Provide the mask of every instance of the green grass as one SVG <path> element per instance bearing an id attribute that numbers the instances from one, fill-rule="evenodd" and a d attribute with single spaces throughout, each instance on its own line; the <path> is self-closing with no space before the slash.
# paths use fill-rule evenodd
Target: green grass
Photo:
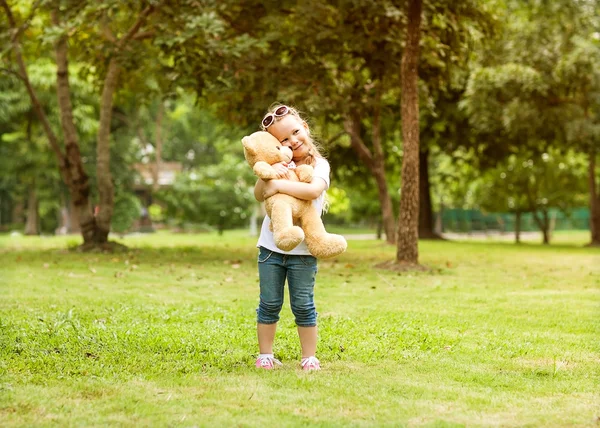
<path id="1" fill-rule="evenodd" d="M 590 234 L 560 234 L 552 246 L 503 242 L 420 242 L 420 260 L 433 270 L 428 273 L 398 273 L 374 269 L 374 265 L 394 258 L 396 248 L 374 240 L 350 240 L 348 252 L 334 261 L 320 262 L 316 293 L 319 322 L 321 372 L 306 374 L 299 369 L 299 345 L 291 311 L 286 303 L 277 336 L 275 351 L 285 368 L 267 373 L 252 368 L 256 353 L 255 316 L 258 294 L 255 240 L 242 232 L 230 232 L 221 237 L 212 234 L 190 235 L 157 234 L 120 238 L 132 251 L 121 254 L 83 254 L 65 251 L 80 241 L 77 237 L 43 238 L 0 236 L 0 421 L 2 426 L 394 426 L 597 426 L 600 413 L 600 249 L 582 248 Z"/>

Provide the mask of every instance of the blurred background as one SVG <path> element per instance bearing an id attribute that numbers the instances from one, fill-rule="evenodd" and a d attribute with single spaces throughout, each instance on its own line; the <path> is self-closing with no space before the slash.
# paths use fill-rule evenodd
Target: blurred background
<path id="1" fill-rule="evenodd" d="M 328 229 L 369 233 L 393 243 L 399 216 L 403 162 L 401 66 L 408 33 L 407 2 L 352 0 L 255 1 L 251 0 L 102 1 L 1 1 L 0 6 L 0 232 L 32 235 L 81 234 L 84 240 L 105 239 L 107 234 L 150 233 L 164 229 L 189 233 L 247 228 L 253 234 L 265 213 L 252 195 L 255 178 L 244 159 L 240 138 L 257 130 L 269 106 L 276 102 L 295 106 L 303 113 L 332 167 L 329 210 L 324 219 Z M 518 241 L 531 231 L 549 244 L 554 231 L 589 230 L 589 242 L 600 246 L 600 173 L 597 166 L 600 149 L 600 2 L 581 0 L 472 0 L 460 1 L 422 1 L 418 67 L 419 113 L 419 239 L 433 239 L 461 234 L 499 234 Z"/>

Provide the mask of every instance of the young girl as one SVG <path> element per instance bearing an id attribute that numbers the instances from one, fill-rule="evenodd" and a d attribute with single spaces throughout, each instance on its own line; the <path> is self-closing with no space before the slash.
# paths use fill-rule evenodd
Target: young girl
<path id="1" fill-rule="evenodd" d="M 260 288 L 260 300 L 257 312 L 257 332 L 260 353 L 255 366 L 269 370 L 282 363 L 273 357 L 273 344 L 277 325 L 284 298 L 284 285 L 287 278 L 291 307 L 297 326 L 302 352 L 301 367 L 305 370 L 320 370 L 320 363 L 316 357 L 317 337 L 316 310 L 314 302 L 314 288 L 317 271 L 317 260 L 309 252 L 304 242 L 289 252 L 282 251 L 275 245 L 272 231 L 270 229 L 270 219 L 267 215 L 263 222 L 257 245 L 259 249 L 258 264 Z M 272 134 L 285 146 L 289 146 L 293 151 L 293 165 L 275 164 L 279 179 L 266 182 L 259 179 L 255 185 L 254 196 L 260 202 L 277 193 L 284 193 L 300 199 L 313 200 L 313 206 L 321 213 L 323 208 L 324 196 L 330 182 L 329 178 L 330 168 L 329 164 L 322 156 L 311 138 L 308 124 L 301 117 L 295 109 L 284 105 L 277 105 L 268 112 L 262 121 L 262 129 Z M 314 169 L 313 180 L 309 183 L 287 181 L 288 168 L 297 166 L 309 163 Z"/>

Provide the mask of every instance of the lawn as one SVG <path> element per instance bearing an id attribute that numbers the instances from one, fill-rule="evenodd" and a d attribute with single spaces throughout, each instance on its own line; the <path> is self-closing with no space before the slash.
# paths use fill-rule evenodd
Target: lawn
<path id="1" fill-rule="evenodd" d="M 396 248 L 372 239 L 349 239 L 349 252 L 334 260 L 320 262 L 316 288 L 322 372 L 304 373 L 299 369 L 299 344 L 289 305 L 284 308 L 274 351 L 285 366 L 270 373 L 252 368 L 256 357 L 255 316 L 258 294 L 255 240 L 244 232 L 229 232 L 221 236 L 214 234 L 178 235 L 166 233 L 133 236 L 117 239 L 132 250 L 118 254 L 82 254 L 66 250 L 80 242 L 77 237 L 48 238 L 0 235 L 0 425 L 5 426 L 421 426 L 598 426 L 600 414 L 600 249 L 582 248 L 589 234 L 558 234 L 555 245 L 520 244 L 500 240 L 420 242 L 420 259 L 430 272 L 400 273 L 375 269 L 374 265 L 394 258 Z"/>

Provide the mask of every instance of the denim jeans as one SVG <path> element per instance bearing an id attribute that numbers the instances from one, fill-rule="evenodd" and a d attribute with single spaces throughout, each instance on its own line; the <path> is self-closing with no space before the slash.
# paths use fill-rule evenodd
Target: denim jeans
<path id="1" fill-rule="evenodd" d="M 289 290 L 291 309 L 295 317 L 296 325 L 302 327 L 311 327 L 316 326 L 317 311 L 314 302 L 314 288 L 317 271 L 317 259 L 309 255 L 287 255 L 272 251 L 259 246 L 258 264 L 260 288 L 260 301 L 257 310 L 257 322 L 263 324 L 273 324 L 278 322 L 284 298 L 284 286 L 287 278 Z"/>

